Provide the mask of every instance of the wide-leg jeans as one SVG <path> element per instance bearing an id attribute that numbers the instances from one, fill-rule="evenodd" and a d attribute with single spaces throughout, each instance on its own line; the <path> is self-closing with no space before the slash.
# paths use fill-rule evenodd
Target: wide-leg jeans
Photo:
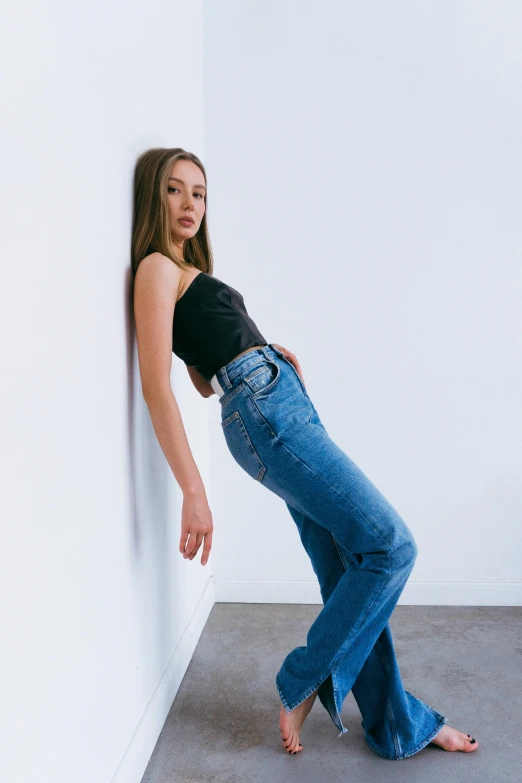
<path id="1" fill-rule="evenodd" d="M 231 455 L 245 472 L 284 500 L 293 519 L 320 585 L 323 607 L 307 633 L 306 645 L 296 647 L 286 656 L 276 676 L 276 686 L 285 711 L 289 712 L 315 691 L 341 735 L 347 732 L 339 713 L 345 698 L 351 689 L 361 713 L 366 742 L 373 751 L 388 759 L 402 759 L 417 753 L 433 739 L 448 719 L 403 688 L 388 621 L 413 567 L 417 554 L 415 539 L 404 521 L 360 468 L 328 435 L 297 371 L 281 351 L 271 344 L 249 351 L 218 370 L 216 376 L 224 392 L 220 399 L 222 429 Z"/>

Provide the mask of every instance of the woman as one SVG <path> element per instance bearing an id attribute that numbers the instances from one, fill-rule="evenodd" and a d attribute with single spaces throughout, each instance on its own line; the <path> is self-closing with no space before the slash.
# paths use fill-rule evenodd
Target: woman
<path id="1" fill-rule="evenodd" d="M 206 565 L 211 550 L 213 521 L 203 484 L 189 446 L 180 413 L 170 386 L 172 351 L 184 361 L 193 383 L 203 397 L 218 393 L 224 435 L 232 456 L 249 475 L 285 500 L 319 581 L 324 606 L 307 633 L 307 644 L 290 651 L 275 678 L 281 700 L 280 727 L 284 747 L 292 755 L 304 749 L 299 740 L 301 727 L 317 695 L 341 734 L 347 732 L 339 715 L 345 697 L 351 689 L 361 712 L 366 742 L 378 755 L 395 760 L 414 755 L 430 742 L 450 751 L 474 751 L 479 746 L 472 737 L 448 726 L 445 717 L 403 689 L 388 621 L 412 569 L 418 549 L 407 525 L 367 477 L 329 437 L 310 398 L 296 356 L 278 344 L 268 344 L 246 310 L 240 293 L 213 276 L 213 262 L 206 220 L 207 182 L 205 170 L 198 157 L 180 148 L 147 150 L 137 161 L 134 186 L 133 269 L 135 274 L 134 301 L 141 382 L 157 437 L 183 493 L 180 553 L 192 561 L 203 543 L 201 564 Z"/>

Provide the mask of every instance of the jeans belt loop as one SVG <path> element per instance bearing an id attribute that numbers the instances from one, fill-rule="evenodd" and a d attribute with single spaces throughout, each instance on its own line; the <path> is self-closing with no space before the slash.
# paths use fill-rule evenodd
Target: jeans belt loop
<path id="1" fill-rule="evenodd" d="M 262 346 L 262 350 L 265 357 L 268 361 L 273 361 L 273 359 L 268 355 L 268 351 L 276 352 L 272 345 L 273 344 L 269 344 L 265 346 Z"/>

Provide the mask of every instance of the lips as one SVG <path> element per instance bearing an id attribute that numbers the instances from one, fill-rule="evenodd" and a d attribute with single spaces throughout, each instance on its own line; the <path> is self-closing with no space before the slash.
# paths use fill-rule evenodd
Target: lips
<path id="1" fill-rule="evenodd" d="M 180 222 L 185 225 L 191 225 L 195 222 L 190 218 L 182 218 L 184 219 L 179 219 L 179 223 Z"/>

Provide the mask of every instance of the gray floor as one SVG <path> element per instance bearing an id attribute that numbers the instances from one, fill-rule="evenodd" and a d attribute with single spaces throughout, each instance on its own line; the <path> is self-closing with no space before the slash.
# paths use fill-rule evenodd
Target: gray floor
<path id="1" fill-rule="evenodd" d="M 142 783 L 280 783 L 298 782 L 361 783 L 368 781 L 435 783 L 520 783 L 522 779 L 521 723 L 522 713 L 522 607 L 498 607 L 396 606 L 389 622 L 405 688 L 446 716 L 450 725 L 476 738 L 481 745 L 475 753 L 447 752 L 431 744 L 408 759 L 393 761 L 376 756 L 364 741 L 360 714 L 351 692 L 345 700 L 341 714 L 348 733 L 340 735 L 324 708 L 317 699 L 300 733 L 304 750 L 292 757 L 281 746 L 278 722 L 280 704 L 274 678 L 286 654 L 295 646 L 306 643 L 306 632 L 322 607 L 318 605 L 216 603 L 212 611 L 148 765 Z"/>

